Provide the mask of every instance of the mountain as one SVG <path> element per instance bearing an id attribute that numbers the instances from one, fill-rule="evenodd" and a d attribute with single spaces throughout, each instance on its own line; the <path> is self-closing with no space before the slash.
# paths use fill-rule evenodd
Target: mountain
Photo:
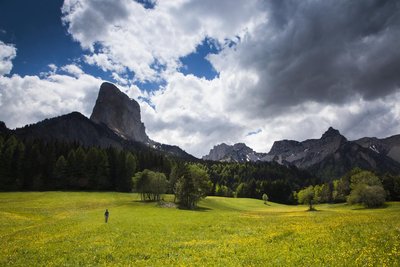
<path id="1" fill-rule="evenodd" d="M 99 94 L 90 119 L 78 112 L 72 112 L 72 113 L 49 119 L 14 130 L 7 129 L 4 123 L 0 121 L 0 133 L 13 134 L 23 139 L 31 139 L 58 140 L 68 142 L 75 142 L 84 146 L 115 147 L 121 149 L 152 149 L 178 157 L 191 160 L 197 159 L 177 146 L 158 143 L 152 140 L 147 136 L 143 122 L 141 122 L 140 107 L 136 101 L 131 99 L 112 84 L 105 82 L 100 87 Z"/>
<path id="2" fill-rule="evenodd" d="M 77 142 L 85 146 L 99 146 L 105 148 L 110 146 L 120 148 L 126 147 L 126 145 L 124 140 L 105 125 L 97 124 L 90 120 L 79 112 L 72 112 L 72 113 L 49 119 L 46 119 L 40 122 L 26 126 L 22 128 L 17 128 L 14 132 L 15 135 L 23 139 L 31 139 L 58 140 L 68 142 Z"/>
<path id="3" fill-rule="evenodd" d="M 209 154 L 202 158 L 208 160 L 235 162 L 258 161 L 274 161 L 284 165 L 291 165 L 301 169 L 307 170 L 319 177 L 326 180 L 339 177 L 354 168 L 358 167 L 383 173 L 385 172 L 400 173 L 400 135 L 390 137 L 385 139 L 369 138 L 364 138 L 354 141 L 349 141 L 337 130 L 331 127 L 318 139 L 309 139 L 301 142 L 293 140 L 287 140 L 275 141 L 269 153 L 257 153 L 244 144 L 237 144 L 233 146 L 229 146 L 225 144 L 221 144 L 211 149 Z"/>
<path id="4" fill-rule="evenodd" d="M 117 134 L 125 139 L 140 142 L 145 144 L 149 144 L 150 140 L 145 131 L 145 126 L 141 121 L 140 106 L 134 99 L 130 99 L 127 95 L 122 92 L 114 85 L 105 81 L 101 86 L 99 92 L 93 111 L 90 117 L 91 120 L 96 123 L 105 125 Z"/>
<path id="5" fill-rule="evenodd" d="M 204 160 L 218 161 L 225 162 L 246 162 L 253 161 L 251 162 L 260 161 L 267 154 L 259 153 L 254 151 L 243 143 L 238 143 L 231 146 L 224 143 L 215 146 L 210 151 L 210 153 L 202 158 Z"/>
<path id="6" fill-rule="evenodd" d="M 169 154 L 175 156 L 192 160 L 196 158 L 177 146 L 160 143 L 152 140 L 147 136 L 144 123 L 141 120 L 141 116 L 140 105 L 134 99 L 130 99 L 127 95 L 122 92 L 114 85 L 105 81 L 100 87 L 99 93 L 92 113 L 89 119 L 98 124 L 104 125 L 110 129 L 119 136 L 125 140 L 137 142 L 147 145 L 152 148 Z"/>
<path id="7" fill-rule="evenodd" d="M 366 137 L 353 141 L 355 142 L 361 146 L 365 148 L 367 148 L 377 153 L 382 154 L 389 157 L 398 162 L 400 162 L 400 135 L 395 135 L 387 138 L 381 139 L 380 139 L 373 137 Z"/>
<path id="8" fill-rule="evenodd" d="M 10 130 L 7 128 L 6 124 L 2 121 L 0 121 L 0 134 L 8 134 Z"/>
<path id="9" fill-rule="evenodd" d="M 280 162 L 284 161 L 296 166 L 299 168 L 305 169 L 323 160 L 324 158 L 333 153 L 344 143 L 348 140 L 337 130 L 330 127 L 322 136 L 320 139 L 311 139 L 300 142 L 291 140 L 275 141 L 268 155 L 275 157 Z"/>
<path id="10" fill-rule="evenodd" d="M 400 163 L 391 158 L 367 148 L 361 146 L 355 142 L 348 141 L 344 143 L 333 153 L 329 155 L 319 162 L 305 169 L 324 180 L 327 181 L 341 176 L 356 167 L 381 173 L 388 173 L 400 174 Z"/>

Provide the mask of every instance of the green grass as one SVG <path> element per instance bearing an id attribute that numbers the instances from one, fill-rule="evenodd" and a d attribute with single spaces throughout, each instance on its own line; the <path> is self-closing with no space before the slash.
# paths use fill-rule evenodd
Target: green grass
<path id="1" fill-rule="evenodd" d="M 0 193 L 0 266 L 96 266 L 100 265 L 139 266 L 185 265 L 196 266 L 210 265 L 217 266 L 400 266 L 400 203 L 388 203 L 387 208 L 370 210 L 342 204 L 317 206 L 318 212 L 306 212 L 307 206 L 288 206 L 271 203 L 264 205 L 262 200 L 208 197 L 200 203 L 200 210 L 192 211 L 158 207 L 155 203 L 140 203 L 137 195 L 117 193 L 77 193 L 48 192 L 44 193 Z M 109 223 L 105 225 L 103 215 L 106 208 L 110 211 Z"/>

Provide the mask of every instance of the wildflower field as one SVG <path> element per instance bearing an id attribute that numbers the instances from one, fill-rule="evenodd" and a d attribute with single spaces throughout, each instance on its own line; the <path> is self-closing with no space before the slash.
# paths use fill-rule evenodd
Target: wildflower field
<path id="1" fill-rule="evenodd" d="M 0 193 L 0 266 L 100 266 L 104 265 L 137 266 L 187 265 L 196 266 L 400 266 L 400 203 L 388 203 L 385 208 L 369 210 L 358 206 L 348 206 L 344 204 L 326 205 L 316 205 L 317 212 L 306 212 L 307 206 L 289 206 L 272 203 L 264 204 L 262 200 L 209 197 L 200 202 L 199 209 L 195 211 L 177 209 L 169 206 L 160 206 L 155 203 L 141 203 L 137 194 L 107 193 L 37 192 L 39 193 Z M 110 211 L 109 223 L 105 224 L 103 215 L 106 208 Z"/>

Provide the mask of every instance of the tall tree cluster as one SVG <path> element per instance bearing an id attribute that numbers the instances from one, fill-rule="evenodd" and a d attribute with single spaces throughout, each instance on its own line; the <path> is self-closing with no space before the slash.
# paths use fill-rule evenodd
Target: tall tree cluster
<path id="1" fill-rule="evenodd" d="M 260 199 L 265 192 L 269 197 L 270 201 L 290 204 L 295 202 L 293 195 L 293 191 L 297 191 L 306 186 L 312 184 L 317 184 L 320 180 L 305 171 L 300 170 L 294 167 L 287 167 L 274 163 L 263 162 L 255 163 L 229 163 L 207 162 L 205 166 L 212 183 L 211 195 L 231 197 L 243 197 Z"/>
<path id="2" fill-rule="evenodd" d="M 133 189 L 134 174 L 138 172 L 144 177 L 157 177 L 157 179 L 149 178 L 152 185 L 158 179 L 159 188 L 154 192 L 143 191 L 146 187 L 134 188 L 144 193 L 143 198 L 157 199 L 165 192 L 175 194 L 179 201 L 189 207 L 193 207 L 205 194 L 229 197 L 243 197 L 261 199 L 264 193 L 268 195 L 270 201 L 282 203 L 293 204 L 297 202 L 298 192 L 303 188 L 313 185 L 314 203 L 346 202 L 359 202 L 372 206 L 377 204 L 371 203 L 367 204 L 366 199 L 370 200 L 372 195 L 384 196 L 388 200 L 400 200 L 400 176 L 388 174 L 379 175 L 380 184 L 357 178 L 361 172 L 365 177 L 367 173 L 357 168 L 337 180 L 320 185 L 320 180 L 306 171 L 300 170 L 295 167 L 288 167 L 273 163 L 264 162 L 252 163 L 227 163 L 198 161 L 190 162 L 165 155 L 150 148 L 142 147 L 125 150 L 113 148 L 84 147 L 76 143 L 66 143 L 58 141 L 28 140 L 20 140 L 11 135 L 0 134 L 0 191 L 47 190 L 103 190 L 129 192 Z"/>
<path id="3" fill-rule="evenodd" d="M 386 200 L 396 201 L 400 201 L 400 176 L 396 176 L 391 174 L 385 174 L 378 176 L 375 173 L 357 168 L 355 168 L 339 179 L 326 184 L 312 186 L 305 188 L 294 194 L 294 197 L 298 199 L 299 203 L 309 204 L 309 200 L 315 203 L 319 203 L 346 202 L 350 204 L 361 204 L 369 208 L 382 206 Z M 312 196 L 305 201 L 303 197 L 307 192 Z"/>
<path id="4" fill-rule="evenodd" d="M 146 169 L 141 172 L 137 172 L 132 179 L 135 191 L 140 194 L 142 201 L 148 200 L 149 201 L 160 201 L 162 195 L 166 193 L 168 185 L 167 179 L 164 173 L 156 172 Z"/>
<path id="5" fill-rule="evenodd" d="M 83 147 L 78 144 L 69 144 L 61 142 L 43 142 L 39 140 L 32 140 L 22 141 L 12 136 L 5 137 L 0 135 L 0 191 L 32 190 L 113 190 L 126 192 L 130 191 L 132 186 L 131 178 L 138 168 L 138 161 L 136 156 L 132 153 L 128 151 L 118 150 L 113 148 L 105 149 L 94 147 L 87 148 Z"/>

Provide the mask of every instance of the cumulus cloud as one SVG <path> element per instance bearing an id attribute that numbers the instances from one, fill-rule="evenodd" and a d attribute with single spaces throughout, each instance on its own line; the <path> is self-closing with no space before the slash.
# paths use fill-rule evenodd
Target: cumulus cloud
<path id="1" fill-rule="evenodd" d="M 102 81 L 100 79 L 84 73 L 78 66 L 72 64 L 58 68 L 54 63 L 48 66 L 50 71 L 46 73 L 41 73 L 39 77 L 35 75 L 29 76 L 21 76 L 17 74 L 10 76 L 4 76 L 11 71 L 12 65 L 12 60 L 16 55 L 16 48 L 12 45 L 7 45 L 0 43 L 0 50 L 1 56 L 0 69 L 3 70 L 0 74 L 0 120 L 4 121 L 8 127 L 13 128 L 19 127 L 45 119 L 74 111 L 79 111 L 88 116 L 90 115 L 97 95 L 98 89 Z M 59 68 L 67 74 L 60 74 L 56 72 Z"/>
<path id="2" fill-rule="evenodd" d="M 11 44 L 5 44 L 4 42 L 0 41 L 0 75 L 6 75 L 10 73 L 12 69 L 13 66 L 12 61 L 15 57 L 16 55 L 16 48 Z"/>
<path id="3" fill-rule="evenodd" d="M 66 0 L 63 7 L 64 21 L 72 37 L 88 50 L 85 60 L 89 63 L 113 72 L 117 80 L 127 72 L 134 72 L 135 79 L 142 81 L 153 81 L 164 80 L 166 85 L 158 91 L 149 93 L 141 103 L 144 122 L 151 137 L 162 142 L 177 144 L 198 156 L 205 154 L 214 144 L 222 142 L 245 142 L 257 150 L 266 152 L 275 140 L 286 138 L 302 140 L 308 138 L 319 138 L 331 124 L 350 138 L 358 138 L 368 131 L 368 135 L 384 136 L 400 132 L 398 125 L 399 113 L 396 103 L 399 94 L 400 76 L 396 74 L 400 68 L 400 51 L 397 47 L 400 40 L 400 10 L 398 1 L 344 1 L 340 0 L 316 1 L 188 1 L 157 1 L 153 9 L 146 9 L 136 2 L 125 0 L 116 1 L 110 9 L 107 1 Z M 193 76 L 179 73 L 180 58 L 194 52 L 196 48 L 205 38 L 214 40 L 220 48 L 218 54 L 211 54 L 206 57 L 218 73 L 217 77 L 210 81 Z M 87 20 L 96 21 L 96 27 L 91 24 Z M 121 83 L 129 83 L 122 78 Z M 257 134 L 250 134 L 256 129 Z"/>
<path id="4" fill-rule="evenodd" d="M 5 121 L 8 127 L 13 128 L 36 122 L 48 118 L 68 113 L 74 111 L 78 111 L 89 117 L 91 113 L 92 109 L 97 96 L 98 89 L 102 81 L 92 76 L 85 74 L 76 77 L 67 75 L 52 74 L 44 78 L 37 76 L 24 76 L 14 75 L 10 77 L 0 76 L 0 120 Z"/>
<path id="5" fill-rule="evenodd" d="M 137 2 L 129 0 L 106 1 L 102 0 L 65 0 L 62 8 L 64 24 L 72 38 L 79 43 L 84 50 L 83 62 L 111 72 L 119 87 L 130 96 L 138 100 L 142 108 L 142 117 L 150 137 L 157 141 L 178 145 L 197 156 L 205 155 L 216 143 L 244 142 L 257 151 L 267 152 L 274 141 L 282 139 L 304 140 L 308 138 L 319 138 L 329 126 L 337 127 L 348 139 L 355 139 L 366 135 L 382 137 L 400 133 L 400 109 L 398 103 L 400 99 L 400 51 L 397 47 L 400 42 L 400 3 L 396 1 L 367 0 L 363 1 L 330 0 L 238 1 L 195 1 L 185 0 L 153 2 L 155 8 L 147 9 Z M 100 79 L 87 74 L 78 65 L 52 66 L 51 71 L 42 77 L 15 75 L 11 77 L 0 76 L 0 113 L 17 126 L 55 115 L 77 110 L 89 115 L 97 95 Z M 205 39 L 212 40 L 219 46 L 218 53 L 206 56 L 218 74 L 216 78 L 210 80 L 180 73 L 181 58 L 194 52 Z M 162 85 L 158 91 L 142 91 L 132 82 L 139 81 L 162 81 Z M 11 63 L 12 56 L 5 61 Z"/>
<path id="6" fill-rule="evenodd" d="M 74 64 L 70 64 L 62 67 L 61 70 L 64 71 L 69 74 L 73 76 L 78 78 L 82 75 L 84 74 L 83 70 L 78 66 Z"/>
<path id="7" fill-rule="evenodd" d="M 49 118 L 76 111 L 80 112 L 86 116 L 89 117 L 92 112 L 98 93 L 100 86 L 103 81 L 102 79 L 85 73 L 77 64 L 71 64 L 59 67 L 54 64 L 49 64 L 50 71 L 41 73 L 39 76 L 33 75 L 21 76 L 17 74 L 10 76 L 0 75 L 0 120 L 5 122 L 9 128 L 14 128 L 21 127 L 27 124 L 35 123 L 46 118 Z M 138 99 L 142 94 L 138 88 L 134 85 L 128 86 L 123 86 L 119 85 L 120 89 L 133 98 Z M 13 46 L 8 46 L 14 48 Z"/>
<path id="8" fill-rule="evenodd" d="M 63 20 L 66 25 L 71 36 L 90 52 L 85 58 L 89 64 L 97 65 L 104 70 L 116 71 L 120 74 L 126 71 L 134 72 L 136 80 L 143 81 L 156 81 L 175 71 L 180 65 L 179 58 L 194 52 L 196 48 L 206 37 L 217 40 L 221 44 L 225 43 L 227 39 L 243 36 L 246 32 L 252 31 L 265 17 L 265 13 L 260 9 L 261 1 L 234 1 L 225 0 L 216 2 L 211 0 L 203 1 L 158 1 L 153 9 L 146 9 L 139 3 L 129 0 L 108 1 L 104 0 L 91 1 L 87 0 L 65 0 L 62 10 L 64 15 Z"/>

